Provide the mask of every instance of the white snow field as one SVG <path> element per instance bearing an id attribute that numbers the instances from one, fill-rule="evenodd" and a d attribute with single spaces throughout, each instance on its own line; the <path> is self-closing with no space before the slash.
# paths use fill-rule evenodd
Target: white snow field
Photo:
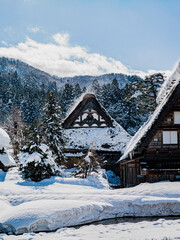
<path id="1" fill-rule="evenodd" d="M 146 222 L 138 223 L 120 223 L 114 226 L 108 225 L 97 225 L 84 226 L 78 229 L 64 227 L 75 226 L 100 220 L 118 217 L 158 216 L 162 217 L 167 215 L 174 216 L 180 216 L 180 182 L 173 182 L 145 183 L 135 187 L 122 189 L 109 189 L 107 182 L 102 176 L 103 173 L 85 179 L 53 177 L 49 179 L 37 183 L 30 181 L 24 181 L 18 173 L 17 168 L 12 168 L 0 182 L 0 233 L 0 239 L 49 239 L 87 239 L 119 239 L 116 234 L 121 234 L 128 239 L 136 239 L 134 234 L 129 238 L 129 233 L 135 232 L 139 233 L 141 230 L 145 235 L 146 228 L 157 228 L 157 234 L 161 232 L 169 237 L 180 237 L 180 220 L 158 220 L 161 222 L 154 221 L 154 224 Z M 29 232 L 52 231 L 60 228 L 63 228 L 54 233 L 41 233 L 34 235 Z M 2 233 L 16 234 L 29 233 L 22 236 L 8 236 Z M 97 238 L 92 237 L 97 231 Z M 155 236 L 155 239 L 162 239 Z M 169 235 L 165 234 L 167 233 L 169 228 Z M 108 238 L 111 234 L 112 238 Z"/>
<path id="2" fill-rule="evenodd" d="M 55 232 L 47 233 L 43 232 L 37 233 L 26 233 L 22 235 L 14 236 L 12 235 L 8 236 L 4 234 L 0 235 L 0 240 L 103 240 L 162 240 L 175 240 L 180 239 L 180 220 L 170 220 L 160 219 L 158 220 L 150 221 L 144 220 L 137 222 L 125 221 L 120 223 L 108 224 L 109 225 L 99 224 L 97 225 L 93 224 L 82 226 L 79 228 L 63 228 L 59 229 Z"/>

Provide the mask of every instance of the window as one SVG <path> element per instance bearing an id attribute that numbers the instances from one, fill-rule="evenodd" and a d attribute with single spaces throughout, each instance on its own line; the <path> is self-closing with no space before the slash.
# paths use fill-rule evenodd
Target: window
<path id="1" fill-rule="evenodd" d="M 171 118 L 167 118 L 167 122 L 171 122 Z"/>
<path id="2" fill-rule="evenodd" d="M 163 131 L 163 144 L 178 144 L 177 131 Z"/>
<path id="3" fill-rule="evenodd" d="M 180 124 L 180 111 L 175 111 L 174 114 L 174 124 Z"/>

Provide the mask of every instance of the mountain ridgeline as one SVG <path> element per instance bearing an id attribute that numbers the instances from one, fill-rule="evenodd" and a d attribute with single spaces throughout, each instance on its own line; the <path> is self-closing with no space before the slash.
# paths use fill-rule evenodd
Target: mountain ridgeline
<path id="1" fill-rule="evenodd" d="M 28 123 L 32 122 L 40 112 L 42 108 L 48 91 L 54 91 L 61 107 L 63 116 L 65 117 L 67 112 L 73 105 L 76 99 L 88 90 L 95 93 L 97 98 L 113 118 L 125 128 L 132 136 L 148 117 L 154 109 L 156 104 L 155 102 L 156 94 L 163 81 L 163 76 L 160 74 L 156 74 L 145 79 L 143 79 L 137 76 L 130 76 L 122 74 L 107 74 L 99 76 L 80 76 L 61 78 L 54 76 L 35 68 L 21 61 L 2 57 L 0 60 L 0 122 L 3 123 L 8 121 L 8 117 L 11 113 L 14 106 L 18 107 L 21 110 L 24 117 L 24 121 Z"/>

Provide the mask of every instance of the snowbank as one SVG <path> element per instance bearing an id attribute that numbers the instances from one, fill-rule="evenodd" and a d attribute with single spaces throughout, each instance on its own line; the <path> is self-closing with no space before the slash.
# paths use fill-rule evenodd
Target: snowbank
<path id="1" fill-rule="evenodd" d="M 21 234 L 27 232 L 52 231 L 66 226 L 74 226 L 88 223 L 104 219 L 121 217 L 150 216 L 155 216 L 180 215 L 180 200 L 163 198 L 161 199 L 153 197 L 154 198 L 130 198 L 122 197 L 121 201 L 119 200 L 111 200 L 110 203 L 106 202 L 101 202 L 74 200 L 39 200 L 27 202 L 21 204 L 10 208 L 8 207 L 6 211 L 2 211 L 0 218 L 1 225 L 6 233 L 8 227 L 8 233 Z"/>
<path id="2" fill-rule="evenodd" d="M 108 207 L 108 204 L 102 203 L 98 203 L 90 201 L 83 201 L 75 200 L 77 201 L 69 200 L 38 200 L 36 201 L 26 202 L 12 208 L 0 215 L 0 220 L 5 228 L 7 224 L 13 226 L 12 229 L 15 229 L 15 234 L 20 234 L 26 232 L 49 231 L 55 230 L 62 227 L 67 226 L 73 226 L 79 224 L 87 223 L 89 222 L 96 221 L 100 215 L 103 210 Z"/>
<path id="3" fill-rule="evenodd" d="M 69 226 L 75 226 L 81 224 L 88 223 L 105 219 L 121 217 L 164 216 L 180 216 L 180 182 L 172 182 L 148 183 L 142 184 L 132 188 L 111 190 L 105 187 L 101 181 L 102 187 L 95 186 L 96 181 L 90 186 L 86 186 L 86 181 L 93 182 L 92 179 L 84 180 L 82 179 L 53 177 L 53 178 L 36 183 L 31 181 L 25 181 L 20 178 L 16 168 L 8 172 L 4 182 L 0 182 L 0 232 L 18 233 L 55 230 L 62 227 Z M 99 182 L 102 180 L 99 177 Z"/>

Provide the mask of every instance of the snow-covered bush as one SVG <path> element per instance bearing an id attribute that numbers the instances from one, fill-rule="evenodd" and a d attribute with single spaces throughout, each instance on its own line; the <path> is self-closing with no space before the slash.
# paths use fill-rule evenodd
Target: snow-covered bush
<path id="1" fill-rule="evenodd" d="M 92 172 L 98 172 L 98 170 L 100 167 L 99 160 L 100 160 L 92 146 L 91 146 L 88 151 L 86 156 L 82 159 L 81 158 L 77 164 L 77 169 L 74 173 L 75 176 L 79 176 L 83 178 L 87 178 L 86 177 L 91 175 Z"/>
<path id="2" fill-rule="evenodd" d="M 58 168 L 52 157 L 52 153 L 49 149 L 47 145 L 43 144 L 39 145 L 41 146 L 36 147 L 32 145 L 29 150 L 28 152 L 24 152 L 19 155 L 20 164 L 19 169 L 21 172 L 24 178 L 26 179 L 30 178 L 32 181 L 36 181 L 37 182 L 55 175 L 61 175 L 62 171 L 59 167 Z"/>

